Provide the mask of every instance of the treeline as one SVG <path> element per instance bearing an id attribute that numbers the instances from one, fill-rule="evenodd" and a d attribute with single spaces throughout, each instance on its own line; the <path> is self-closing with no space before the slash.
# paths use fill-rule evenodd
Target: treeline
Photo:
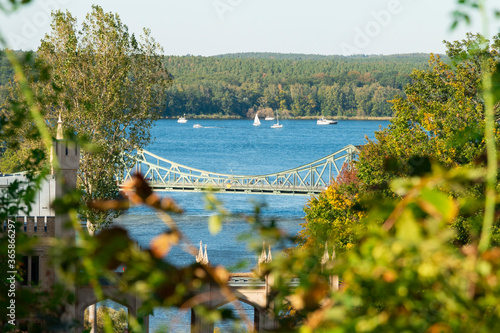
<path id="1" fill-rule="evenodd" d="M 14 73 L 9 61 L 6 56 L 4 52 L 0 50 L 0 104 L 1 106 L 3 102 L 7 96 L 7 86 L 6 86 L 10 79 L 13 77 Z"/>
<path id="2" fill-rule="evenodd" d="M 0 49 L 0 107 L 8 96 L 8 84 L 10 80 L 14 77 L 14 71 L 4 51 Z M 34 63 L 34 52 L 14 51 L 14 55 L 17 57 L 20 62 L 26 64 L 30 64 L 27 66 L 32 66 Z"/>
<path id="3" fill-rule="evenodd" d="M 165 58 L 166 66 L 174 78 L 174 83 L 168 90 L 167 104 L 164 116 L 175 117 L 183 114 L 252 117 L 257 110 L 265 111 L 278 110 L 285 116 L 299 117 L 306 116 L 392 116 L 391 105 L 386 101 L 403 94 L 403 89 L 411 80 L 409 75 L 413 70 L 426 68 L 428 63 L 428 55 L 418 54 L 383 56 L 356 56 L 352 57 L 262 53 L 244 53 L 223 55 L 211 57 L 189 56 L 169 56 Z"/>
<path id="4" fill-rule="evenodd" d="M 263 116 L 278 110 L 283 117 L 326 116 L 350 117 L 355 116 L 392 116 L 391 104 L 386 101 L 403 94 L 403 87 L 411 82 L 409 74 L 415 69 L 427 68 L 428 54 L 416 54 L 381 56 L 353 56 L 349 57 L 295 54 L 263 53 L 238 53 L 210 57 L 192 56 L 164 56 L 165 65 L 175 80 L 168 89 L 163 117 L 176 117 L 183 114 L 193 116 L 252 117 L 258 109 Z M 5 55 L 0 51 L 0 101 L 6 97 L 6 85 L 13 74 Z"/>

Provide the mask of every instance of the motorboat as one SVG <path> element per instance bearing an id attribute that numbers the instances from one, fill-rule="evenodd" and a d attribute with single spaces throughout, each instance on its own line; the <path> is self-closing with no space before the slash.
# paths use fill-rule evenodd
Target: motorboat
<path id="1" fill-rule="evenodd" d="M 275 119 L 274 117 L 270 116 L 266 116 L 265 119 L 267 121 L 271 121 Z"/>
<path id="2" fill-rule="evenodd" d="M 322 118 L 317 120 L 317 125 L 332 125 L 337 124 L 337 121 L 333 120 L 329 120 L 323 117 Z"/>
<path id="3" fill-rule="evenodd" d="M 177 122 L 180 123 L 186 123 L 188 121 L 185 117 L 185 113 L 182 117 L 178 118 Z"/>
<path id="4" fill-rule="evenodd" d="M 261 125 L 260 121 L 258 117 L 258 113 L 256 113 L 254 120 L 253 126 L 259 126 Z"/>
<path id="5" fill-rule="evenodd" d="M 193 128 L 202 128 L 203 126 L 199 124 L 195 124 L 194 126 L 193 124 Z"/>

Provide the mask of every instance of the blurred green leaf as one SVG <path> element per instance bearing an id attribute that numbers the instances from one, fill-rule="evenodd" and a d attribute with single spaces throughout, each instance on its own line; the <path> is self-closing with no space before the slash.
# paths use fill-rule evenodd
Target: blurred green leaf
<path id="1" fill-rule="evenodd" d="M 449 196 L 443 193 L 436 190 L 432 190 L 427 188 L 423 188 L 420 194 L 421 201 L 420 199 L 418 203 L 420 207 L 430 215 L 439 220 L 445 220 L 446 222 L 450 222 L 456 218 L 458 211 L 458 207 L 455 201 Z"/>
<path id="2" fill-rule="evenodd" d="M 208 226 L 209 232 L 213 235 L 215 235 L 219 233 L 222 229 L 222 217 L 219 215 L 212 215 L 209 217 Z"/>
<path id="3" fill-rule="evenodd" d="M 499 102 L 500 100 L 500 63 L 497 63 L 494 70 L 492 74 L 492 93 L 494 97 L 495 103 L 495 104 Z"/>
<path id="4" fill-rule="evenodd" d="M 396 236 L 400 239 L 406 242 L 411 243 L 419 243 L 422 239 L 421 227 L 419 226 L 412 213 L 409 209 L 406 209 L 401 215 L 396 223 Z"/>

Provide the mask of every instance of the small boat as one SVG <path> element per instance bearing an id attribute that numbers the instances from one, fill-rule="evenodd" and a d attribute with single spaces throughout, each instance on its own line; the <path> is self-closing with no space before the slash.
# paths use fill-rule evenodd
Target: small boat
<path id="1" fill-rule="evenodd" d="M 195 124 L 194 126 L 193 124 L 193 128 L 201 128 L 203 127 L 199 124 Z"/>
<path id="2" fill-rule="evenodd" d="M 269 121 L 276 119 L 275 118 L 271 116 L 268 116 L 264 118 L 266 119 L 264 120 Z"/>
<path id="3" fill-rule="evenodd" d="M 337 121 L 333 120 L 329 120 L 324 118 L 323 116 L 322 118 L 317 120 L 317 125 L 332 125 L 337 124 Z"/>
<path id="4" fill-rule="evenodd" d="M 254 121 L 253 125 L 255 126 L 259 126 L 261 125 L 260 121 L 258 117 L 258 113 L 256 113 L 254 120 Z"/>
<path id="5" fill-rule="evenodd" d="M 277 114 L 276 120 L 277 118 L 277 123 L 274 124 L 270 127 L 273 128 L 281 128 L 284 126 L 279 124 L 279 118 Z"/>
<path id="6" fill-rule="evenodd" d="M 186 117 L 185 119 L 185 113 L 182 117 L 178 118 L 177 122 L 180 123 L 186 123 L 187 121 Z"/>

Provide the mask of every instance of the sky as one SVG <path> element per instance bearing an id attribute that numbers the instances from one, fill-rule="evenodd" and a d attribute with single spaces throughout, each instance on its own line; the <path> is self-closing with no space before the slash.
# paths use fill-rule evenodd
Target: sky
<path id="1" fill-rule="evenodd" d="M 451 32 L 452 11 L 457 8 L 457 0 L 301 0 L 147 0 L 139 1 L 123 0 L 119 1 L 55 0 L 34 0 L 30 4 L 12 14 L 0 13 L 0 32 L 7 41 L 8 46 L 13 49 L 36 50 L 45 34 L 50 32 L 50 11 L 54 9 L 69 10 L 81 23 L 93 4 L 98 4 L 106 11 L 116 12 L 132 33 L 141 34 L 143 28 L 151 28 L 152 35 L 162 46 L 166 55 L 198 55 L 207 56 L 220 54 L 244 52 L 268 52 L 336 55 L 369 54 L 445 53 L 444 40 L 452 41 L 464 38 L 466 32 L 483 32 L 479 19 L 474 16 L 470 27 L 462 26 Z M 490 36 L 500 32 L 500 22 L 496 21 L 488 27 Z"/>

